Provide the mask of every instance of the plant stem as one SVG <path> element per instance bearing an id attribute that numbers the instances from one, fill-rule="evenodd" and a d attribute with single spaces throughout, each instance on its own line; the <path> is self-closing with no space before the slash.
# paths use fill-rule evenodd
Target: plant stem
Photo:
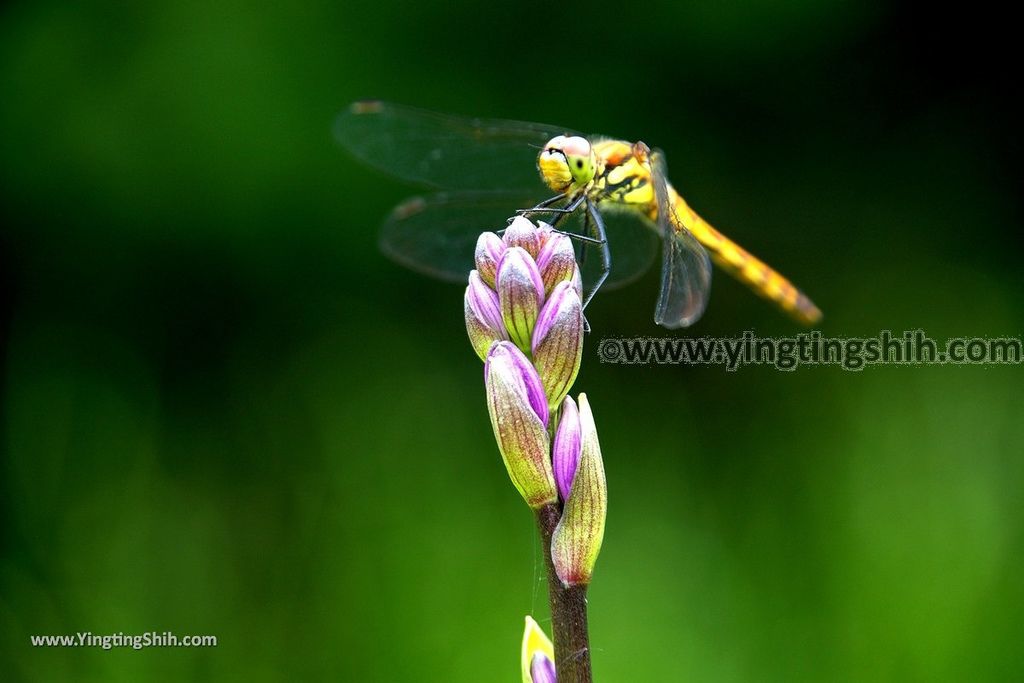
<path id="1" fill-rule="evenodd" d="M 547 568 L 549 597 L 555 653 L 555 666 L 559 683 L 592 683 L 592 677 L 587 616 L 586 585 L 565 586 L 557 574 L 552 560 L 551 549 L 552 536 L 562 513 L 557 504 L 549 504 L 537 510 L 537 521 L 542 541 L 542 550 Z"/>

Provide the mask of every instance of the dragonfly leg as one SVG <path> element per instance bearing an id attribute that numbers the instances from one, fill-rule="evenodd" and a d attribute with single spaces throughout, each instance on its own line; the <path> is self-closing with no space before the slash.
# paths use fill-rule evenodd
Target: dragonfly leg
<path id="1" fill-rule="evenodd" d="M 578 259 L 578 268 L 582 271 L 588 255 L 588 250 L 581 247 Z M 591 327 L 585 313 L 586 303 L 582 304 L 583 312 L 583 326 L 585 334 L 590 334 Z M 578 234 L 561 232 L 571 238 L 583 240 L 590 242 L 596 241 L 589 236 Z M 589 212 L 585 212 L 584 217 L 584 224 L 583 228 L 584 232 L 591 232 L 591 220 Z M 590 297 L 589 295 L 586 300 L 589 301 Z"/>
<path id="2" fill-rule="evenodd" d="M 566 194 L 562 193 L 531 208 L 517 210 L 516 214 L 525 216 L 535 213 L 545 213 L 567 215 L 575 212 L 586 199 L 586 194 L 582 193 L 565 207 L 561 208 L 551 208 L 550 205 L 558 201 L 566 198 Z"/>
<path id="3" fill-rule="evenodd" d="M 593 203 L 588 201 L 586 205 L 587 223 L 593 235 L 592 241 L 600 245 L 601 263 L 601 272 L 592 288 L 588 291 L 583 302 L 584 310 L 607 278 L 611 268 L 611 258 L 603 220 Z"/>
<path id="4" fill-rule="evenodd" d="M 566 198 L 568 193 L 561 193 L 541 202 L 529 209 L 520 209 L 516 211 L 516 215 L 522 215 L 550 207 L 553 204 Z"/>
<path id="5" fill-rule="evenodd" d="M 553 231 L 557 233 L 578 241 L 589 244 L 601 245 L 605 241 L 587 235 L 558 230 Z"/>
<path id="6" fill-rule="evenodd" d="M 582 243 L 579 256 L 577 259 L 579 268 L 582 271 L 588 259 L 589 250 L 584 247 L 588 243 L 592 244 L 597 241 L 588 235 L 592 231 L 591 224 L 591 218 L 589 212 L 584 211 L 584 218 L 583 233 L 579 234 L 562 232 L 566 235 Z"/>
<path id="7" fill-rule="evenodd" d="M 574 212 L 579 206 L 583 197 L 574 201 L 571 205 L 565 208 L 551 208 L 551 205 L 567 198 L 567 193 L 562 193 L 541 202 L 533 207 L 526 209 L 519 209 L 515 211 L 516 216 L 528 216 L 534 213 L 548 213 L 555 214 L 555 218 L 551 222 L 552 227 L 555 226 L 568 215 Z M 495 231 L 499 234 L 504 234 L 505 228 Z M 507 223 L 511 223 L 513 219 L 509 218 Z"/>
<path id="8" fill-rule="evenodd" d="M 587 199 L 585 194 L 580 195 L 564 208 L 548 208 L 550 204 L 565 198 L 567 194 L 563 193 L 541 203 L 530 209 L 521 209 L 517 211 L 517 215 L 527 215 L 533 213 L 552 213 L 556 215 L 551 224 L 552 228 L 556 228 L 558 224 L 568 216 L 577 211 L 579 207 Z M 602 240 L 591 237 L 585 234 L 580 234 L 555 229 L 555 232 L 585 243 L 596 244 L 601 244 Z M 589 232 L 589 215 L 586 219 L 588 223 L 583 232 Z"/>

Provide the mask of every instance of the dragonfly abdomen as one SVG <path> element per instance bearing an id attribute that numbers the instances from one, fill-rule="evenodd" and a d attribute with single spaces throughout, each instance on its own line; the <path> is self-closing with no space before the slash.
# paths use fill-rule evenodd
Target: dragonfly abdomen
<path id="1" fill-rule="evenodd" d="M 675 215 L 671 217 L 674 225 L 685 228 L 705 246 L 717 264 L 736 278 L 745 283 L 755 292 L 772 301 L 799 322 L 810 325 L 820 320 L 822 315 L 820 310 L 808 297 L 777 271 L 725 236 L 695 213 L 677 192 L 670 188 L 671 197 Z"/>

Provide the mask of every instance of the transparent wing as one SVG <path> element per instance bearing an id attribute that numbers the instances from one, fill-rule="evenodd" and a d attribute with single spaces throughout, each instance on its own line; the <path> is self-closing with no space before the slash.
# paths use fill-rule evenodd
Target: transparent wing
<path id="1" fill-rule="evenodd" d="M 601 215 L 605 225 L 611 260 L 611 270 L 601 289 L 612 290 L 628 285 L 644 274 L 654 262 L 659 240 L 652 223 L 635 211 L 617 208 L 613 205 L 600 205 Z M 585 285 L 595 282 L 600 274 L 601 265 L 600 250 L 596 245 L 579 242 L 577 252 L 581 265 L 581 273 Z M 585 212 L 581 209 L 573 218 L 574 232 L 581 232 Z"/>
<path id="2" fill-rule="evenodd" d="M 704 312 L 710 292 L 711 276 L 711 263 L 707 252 L 676 216 L 669 196 L 664 159 L 661 151 L 656 151 L 650 155 L 652 178 L 658 206 L 658 223 L 663 243 L 663 258 L 661 280 L 661 289 L 655 312 L 655 322 L 669 329 L 676 329 L 692 325 Z"/>
<path id="3" fill-rule="evenodd" d="M 514 216 L 517 209 L 535 205 L 534 198 L 520 194 L 496 192 L 452 192 L 408 199 L 392 210 L 381 229 L 380 244 L 384 253 L 400 263 L 414 270 L 439 279 L 465 284 L 469 272 L 474 266 L 475 245 L 480 234 L 485 231 L 496 231 L 506 227 L 508 218 Z"/>
<path id="4" fill-rule="evenodd" d="M 504 228 L 517 209 L 535 206 L 536 197 L 523 193 L 501 192 L 447 192 L 410 198 L 392 210 L 381 229 L 380 244 L 383 252 L 401 264 L 418 272 L 440 279 L 464 284 L 473 264 L 475 246 L 480 233 L 487 230 L 496 231 Z M 628 212 L 615 212 L 605 217 L 612 260 L 611 272 L 602 289 L 620 287 L 636 279 L 650 267 L 657 249 L 657 237 L 643 219 Z M 594 248 L 581 241 L 576 241 L 578 257 L 581 261 L 581 273 L 585 283 L 594 282 L 600 270 L 600 256 Z M 558 229 L 582 235 L 584 213 L 582 209 L 561 222 Z M 532 219 L 551 221 L 552 215 L 535 214 Z"/>
<path id="5" fill-rule="evenodd" d="M 537 191 L 543 188 L 537 171 L 536 160 L 541 147 L 555 135 L 572 134 L 565 129 L 547 125 L 514 121 L 459 117 L 378 101 L 355 102 L 337 116 L 334 128 L 335 137 L 349 151 L 366 164 L 402 179 L 442 189 L 487 190 L 523 189 Z"/>

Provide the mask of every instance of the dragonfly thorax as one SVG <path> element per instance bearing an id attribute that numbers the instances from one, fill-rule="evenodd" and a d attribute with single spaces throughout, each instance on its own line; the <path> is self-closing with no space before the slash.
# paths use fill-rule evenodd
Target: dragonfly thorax
<path id="1" fill-rule="evenodd" d="M 538 169 L 545 184 L 555 192 L 562 193 L 585 187 L 593 180 L 596 170 L 596 157 L 590 142 L 585 138 L 578 136 L 567 136 L 561 135 L 551 139 L 545 146 L 538 158 Z"/>

